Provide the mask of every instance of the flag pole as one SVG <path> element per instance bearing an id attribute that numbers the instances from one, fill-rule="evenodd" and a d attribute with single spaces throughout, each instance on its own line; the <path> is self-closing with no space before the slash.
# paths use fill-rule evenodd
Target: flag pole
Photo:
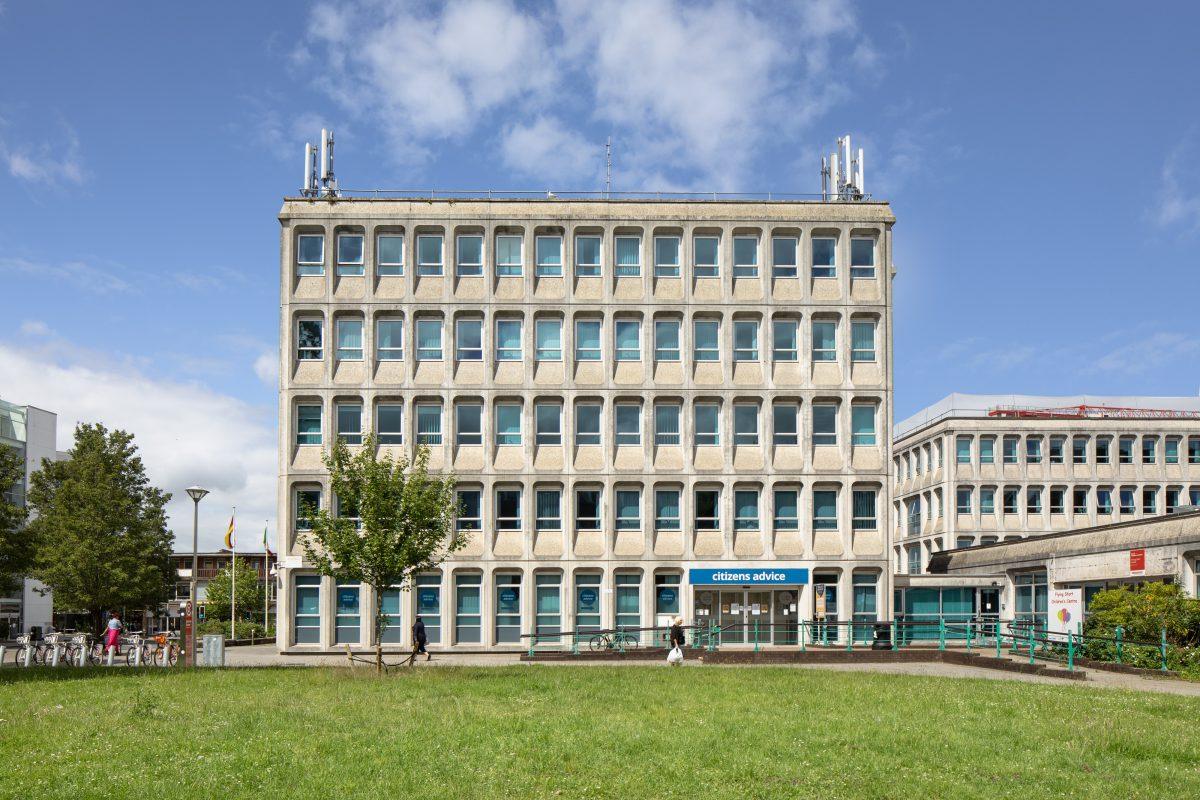
<path id="1" fill-rule="evenodd" d="M 233 507 L 231 518 L 229 536 L 229 541 L 232 553 L 231 569 L 231 640 L 236 640 L 236 531 L 235 527 L 236 507 Z"/>
<path id="2" fill-rule="evenodd" d="M 272 578 L 269 571 L 269 559 L 270 553 L 267 538 L 268 524 L 268 520 L 264 520 L 264 574 L 264 636 L 266 635 L 266 631 L 269 627 L 269 603 L 270 587 L 272 582 Z"/>

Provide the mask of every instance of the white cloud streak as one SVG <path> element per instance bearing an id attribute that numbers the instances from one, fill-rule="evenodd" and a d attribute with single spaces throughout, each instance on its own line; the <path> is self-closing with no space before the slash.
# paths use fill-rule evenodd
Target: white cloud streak
<path id="1" fill-rule="evenodd" d="M 1178 229 L 1186 234 L 1200 233 L 1200 169 L 1197 165 L 1200 149 L 1197 145 L 1195 129 L 1176 145 L 1167 156 L 1162 167 L 1159 188 L 1159 200 L 1152 212 L 1155 223 L 1162 229 Z"/>
<path id="2" fill-rule="evenodd" d="M 74 289 L 104 294 L 127 293 L 136 291 L 134 285 L 115 273 L 84 261 L 78 260 L 56 263 L 37 261 L 19 257 L 0 257 L 0 273 L 18 274 L 48 279 L 71 285 Z"/>
<path id="3" fill-rule="evenodd" d="M 28 183 L 55 186 L 67 184 L 80 185 L 86 180 L 87 174 L 83 164 L 80 139 L 72 128 L 66 126 L 63 141 L 55 145 L 45 142 L 36 145 L 16 144 L 6 141 L 0 141 L 0 158 L 11 176 Z"/>

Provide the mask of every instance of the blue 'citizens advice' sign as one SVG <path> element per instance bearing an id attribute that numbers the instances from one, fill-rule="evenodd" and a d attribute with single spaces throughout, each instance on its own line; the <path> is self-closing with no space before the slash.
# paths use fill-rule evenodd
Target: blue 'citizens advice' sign
<path id="1" fill-rule="evenodd" d="M 793 585 L 806 585 L 809 581 L 809 570 L 805 568 L 773 568 L 765 567 L 747 568 L 734 567 L 714 569 L 689 569 L 689 583 L 694 586 L 699 585 L 770 585 L 774 586 Z"/>

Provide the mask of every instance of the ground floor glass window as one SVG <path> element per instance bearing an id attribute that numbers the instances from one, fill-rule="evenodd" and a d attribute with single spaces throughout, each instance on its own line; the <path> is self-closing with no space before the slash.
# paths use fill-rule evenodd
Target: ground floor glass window
<path id="1" fill-rule="evenodd" d="M 455 607 L 455 642 L 462 644 L 476 644 L 481 642 L 481 574 L 463 573 L 455 577 L 456 592 Z"/>
<path id="2" fill-rule="evenodd" d="M 417 576 L 415 590 L 415 615 L 421 617 L 424 624 L 428 643 L 437 644 L 441 642 L 440 590 L 441 582 L 441 576 L 436 574 Z"/>
<path id="3" fill-rule="evenodd" d="M 320 640 L 320 576 L 310 575 L 304 575 L 295 577 L 294 607 L 295 644 L 318 644 Z"/>
<path id="4" fill-rule="evenodd" d="M 521 576 L 517 574 L 500 574 L 495 576 L 495 598 L 496 602 L 495 625 L 495 636 L 497 644 L 511 644 L 520 642 L 521 624 L 520 602 Z"/>

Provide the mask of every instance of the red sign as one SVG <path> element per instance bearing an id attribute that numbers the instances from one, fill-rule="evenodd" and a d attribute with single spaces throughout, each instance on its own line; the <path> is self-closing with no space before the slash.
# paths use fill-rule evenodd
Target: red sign
<path id="1" fill-rule="evenodd" d="M 1135 549 L 1129 551 L 1129 569 L 1131 575 L 1145 575 L 1145 549 Z"/>
<path id="2" fill-rule="evenodd" d="M 191 662 L 191 641 L 194 634 L 193 620 L 189 604 L 184 621 L 184 634 L 182 642 L 184 650 L 184 662 L 185 666 L 194 666 Z"/>

